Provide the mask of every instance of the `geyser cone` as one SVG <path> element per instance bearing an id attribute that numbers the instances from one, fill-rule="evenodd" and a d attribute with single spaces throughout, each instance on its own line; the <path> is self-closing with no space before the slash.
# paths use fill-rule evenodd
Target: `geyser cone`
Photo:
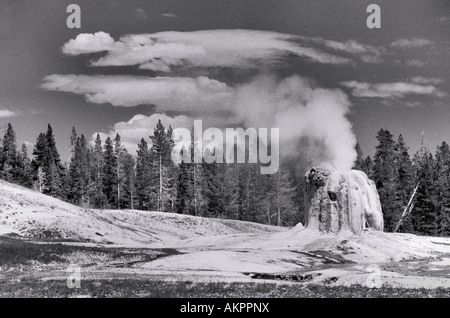
<path id="1" fill-rule="evenodd" d="M 307 203 L 307 214 L 305 222 L 308 229 L 317 229 L 322 232 L 326 232 L 337 233 L 343 231 L 350 231 L 354 233 L 359 233 L 368 228 L 372 228 L 376 230 L 383 231 L 384 223 L 379 196 L 373 181 L 369 179 L 364 172 L 357 170 L 353 170 L 345 172 L 331 171 L 318 167 L 314 167 L 305 175 L 307 187 L 306 189 Z"/>

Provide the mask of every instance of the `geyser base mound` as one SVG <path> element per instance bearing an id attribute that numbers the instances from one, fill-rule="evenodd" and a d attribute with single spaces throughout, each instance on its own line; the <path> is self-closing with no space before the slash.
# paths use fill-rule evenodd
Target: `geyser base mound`
<path id="1" fill-rule="evenodd" d="M 316 229 L 322 232 L 331 233 L 348 232 L 359 233 L 368 228 L 383 231 L 384 226 L 380 200 L 375 184 L 367 176 L 364 172 L 357 170 L 353 170 L 345 172 L 335 171 L 331 171 L 318 167 L 314 167 L 305 176 L 306 181 L 307 215 L 305 224 L 308 229 Z"/>

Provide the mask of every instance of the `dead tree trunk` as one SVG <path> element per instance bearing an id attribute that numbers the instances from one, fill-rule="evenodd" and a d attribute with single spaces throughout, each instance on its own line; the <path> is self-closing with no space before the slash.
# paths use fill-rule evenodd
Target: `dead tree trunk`
<path id="1" fill-rule="evenodd" d="M 394 230 L 394 232 L 397 232 L 408 216 L 411 212 L 414 207 L 414 205 L 413 200 L 416 194 L 418 187 L 420 183 L 418 183 L 415 188 L 406 207 L 405 208 L 400 219 L 397 224 Z"/>

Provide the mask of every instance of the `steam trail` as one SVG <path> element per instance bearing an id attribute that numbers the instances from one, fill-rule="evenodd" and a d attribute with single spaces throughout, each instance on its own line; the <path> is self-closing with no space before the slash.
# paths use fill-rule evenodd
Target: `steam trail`
<path id="1" fill-rule="evenodd" d="M 350 170 L 356 157 L 354 148 L 356 141 L 351 124 L 346 116 L 350 108 L 350 103 L 345 93 L 337 89 L 326 89 L 314 87 L 310 81 L 295 75 L 280 81 L 271 76 L 262 76 L 247 84 L 240 86 L 236 91 L 235 111 L 239 120 L 244 121 L 247 127 L 278 127 L 280 131 L 280 146 L 281 156 L 287 158 L 306 156 L 311 165 L 319 165 L 332 170 Z M 301 148 L 300 144 L 307 145 Z"/>

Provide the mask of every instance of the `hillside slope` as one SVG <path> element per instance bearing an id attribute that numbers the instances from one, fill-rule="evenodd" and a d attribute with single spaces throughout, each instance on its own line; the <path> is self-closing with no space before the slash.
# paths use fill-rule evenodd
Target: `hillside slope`
<path id="1" fill-rule="evenodd" d="M 85 242 L 111 243 L 129 245 L 138 245 L 152 243 L 173 243 L 181 239 L 187 239 L 199 237 L 247 233 L 262 233 L 283 231 L 286 229 L 248 222 L 205 218 L 161 212 L 152 212 L 132 210 L 104 210 L 84 209 L 28 189 L 0 180 L 0 234 L 15 233 L 27 237 L 73 240 Z"/>
<path id="2" fill-rule="evenodd" d="M 66 239 L 82 243 L 67 243 L 71 245 L 111 244 L 111 247 L 129 247 L 137 251 L 143 247 L 146 253 L 161 253 L 167 249 L 172 251 L 169 256 L 138 262 L 125 268 L 117 267 L 97 261 L 87 263 L 99 270 L 98 275 L 111 275 L 115 277 L 117 273 L 150 276 L 156 279 L 210 281 L 252 281 L 262 278 L 289 280 L 293 277 L 307 278 L 310 283 L 340 285 L 365 284 L 375 263 L 382 282 L 392 286 L 423 287 L 450 287 L 450 238 L 424 237 L 409 234 L 387 233 L 375 231 L 365 231 L 356 235 L 352 233 L 326 234 L 310 229 L 304 229 L 301 224 L 291 229 L 240 221 L 213 219 L 159 212 L 150 212 L 131 210 L 97 210 L 83 209 L 25 188 L 0 181 L 0 234 L 14 233 L 31 238 L 44 238 L 54 242 Z M 78 252 L 68 258 L 81 261 Z M 85 252 L 90 260 L 93 252 Z M 54 277 L 55 273 L 48 272 L 49 277 Z M 35 270 L 28 274 L 34 277 Z M 102 245 L 95 247 L 106 248 Z"/>

